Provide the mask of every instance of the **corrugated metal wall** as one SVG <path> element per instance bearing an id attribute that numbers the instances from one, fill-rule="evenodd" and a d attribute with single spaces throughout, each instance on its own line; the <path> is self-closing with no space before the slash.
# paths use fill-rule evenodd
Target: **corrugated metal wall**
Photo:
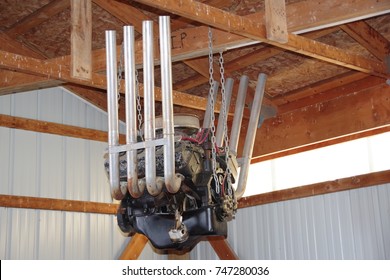
<path id="1" fill-rule="evenodd" d="M 235 220 L 229 224 L 229 231 L 228 240 L 230 244 L 241 259 L 378 259 L 390 259 L 390 184 L 329 194 L 252 207 L 239 210 Z M 191 253 L 191 259 L 219 259 L 208 242 L 201 242 Z"/>
<path id="2" fill-rule="evenodd" d="M 112 202 L 107 181 L 103 168 L 103 155 L 107 145 L 100 142 L 58 136 L 0 127 L 0 194 L 7 194 L 102 202 Z M 109 215 L 4 208 L 0 208 L 0 259 L 116 259 L 130 240 L 119 233 L 115 216 Z M 60 123 L 101 130 L 107 130 L 107 117 L 105 113 L 83 101 L 63 88 L 53 88 L 5 96 L 0 96 L 0 113 L 16 116 Z M 156 255 L 148 244 L 140 258 L 145 259 L 153 259 L 166 258 L 162 255 Z"/>

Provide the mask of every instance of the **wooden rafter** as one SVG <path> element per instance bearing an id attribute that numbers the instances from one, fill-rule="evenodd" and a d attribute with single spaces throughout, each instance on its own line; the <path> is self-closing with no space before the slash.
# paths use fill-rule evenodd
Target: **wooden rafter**
<path id="1" fill-rule="evenodd" d="M 383 36 L 368 24 L 364 21 L 358 21 L 352 23 L 341 25 L 341 29 L 343 30 L 375 56 L 382 61 L 389 57 L 390 53 L 390 42 Z"/>
<path id="2" fill-rule="evenodd" d="M 17 71 L 25 73 L 62 81 L 101 89 L 106 89 L 106 75 L 93 73 L 91 81 L 78 79 L 71 77 L 69 67 L 63 64 L 59 63 L 59 60 L 53 61 L 36 59 L 11 53 L 0 50 L 0 68 Z M 197 96 L 176 91 L 172 91 L 174 105 L 178 105 L 200 110 L 205 110 L 207 102 L 207 99 Z M 162 101 L 161 88 L 155 86 L 155 97 L 156 101 Z M 143 84 L 139 83 L 139 90 L 141 97 L 143 94 Z M 219 112 L 220 102 L 216 102 L 216 111 Z M 121 88 L 124 89 L 124 82 L 123 80 Z"/>
<path id="3" fill-rule="evenodd" d="M 285 50 L 276 47 L 268 46 L 256 50 L 232 60 L 225 64 L 225 73 L 229 74 L 258 62 L 278 55 L 284 52 Z M 191 77 L 175 83 L 175 89 L 180 91 L 184 91 L 194 87 L 202 84 L 208 81 L 208 76 L 202 74 Z M 312 32 L 304 35 L 312 39 L 319 38 L 328 34 L 329 34 L 338 29 L 334 27 Z M 198 67 L 202 67 L 204 70 L 208 65 L 208 58 L 197 58 L 196 60 Z M 219 80 L 219 73 L 215 73 L 216 77 L 215 79 Z"/>
<path id="4" fill-rule="evenodd" d="M 58 86 L 64 83 L 58 80 L 49 79 L 44 77 L 36 76 L 35 75 L 22 73 L 0 69 L 0 95 L 4 95 L 6 94 L 22 92 L 32 90 L 39 88 L 45 88 Z"/>
<path id="5" fill-rule="evenodd" d="M 15 38 L 20 35 L 25 33 L 29 30 L 41 24 L 50 18 L 58 14 L 66 9 L 70 6 L 70 0 L 54 0 L 49 3 L 16 23 L 6 30 L 6 32 L 11 38 Z"/>
<path id="6" fill-rule="evenodd" d="M 33 57 L 34 58 L 43 59 L 47 58 L 41 54 L 34 51 L 27 46 L 23 44 L 6 34 L 7 33 L 0 32 L 0 49 L 5 51 L 12 52 L 27 56 Z"/>
<path id="7" fill-rule="evenodd" d="M 113 0 L 105 1 L 107 0 L 94 0 L 94 2 L 121 21 L 127 24 L 134 26 L 135 30 L 142 34 L 142 21 L 153 20 L 147 16 L 139 10 L 129 5 Z M 198 68 L 191 62 L 187 63 L 187 61 L 182 61 L 186 64 L 192 68 L 199 73 L 204 74 L 204 72 L 198 72 L 204 70 Z M 158 26 L 154 21 L 154 30 L 158 30 Z M 174 30 L 178 28 L 173 26 L 172 29 Z M 131 17 L 127 16 L 131 13 Z"/>
<path id="8" fill-rule="evenodd" d="M 255 40 L 265 42 L 278 47 L 315 58 L 338 65 L 363 72 L 382 77 L 387 77 L 388 75 L 384 64 L 355 54 L 349 53 L 339 48 L 290 33 L 288 35 L 288 42 L 284 44 L 279 43 L 266 39 L 266 33 L 265 26 L 257 21 L 252 20 L 247 17 L 243 17 L 191 0 L 185 0 L 178 2 L 174 0 L 136 0 L 138 2 L 195 20 L 208 25 L 242 36 Z"/>
<path id="9" fill-rule="evenodd" d="M 39 88 L 45 88 L 59 85 L 63 83 L 62 81 L 55 80 L 44 77 L 1 69 L 0 72 L 0 95 L 25 91 L 32 90 Z M 38 53 L 31 49 L 29 47 L 10 37 L 7 34 L 0 32 L 0 49 L 8 52 L 15 53 L 29 57 L 40 59 L 45 59 L 47 58 L 40 53 Z"/>
<path id="10" fill-rule="evenodd" d="M 342 4 L 337 0 L 330 0 L 318 2 L 308 0 L 286 6 L 289 32 L 295 32 L 299 33 L 306 32 L 310 30 L 316 30 L 338 25 L 340 21 L 347 22 L 351 22 L 358 18 L 368 18 L 375 14 L 385 13 L 390 11 L 390 3 L 385 0 L 381 0 L 377 1 L 373 0 L 345 0 Z M 172 51 L 172 57 L 173 61 L 179 61 L 203 56 L 208 54 L 208 27 L 204 26 L 188 28 L 172 32 L 173 44 L 175 47 Z M 217 29 L 213 29 L 213 45 L 216 50 L 223 49 L 232 49 L 255 42 L 249 38 L 237 35 Z M 105 70 L 105 49 L 98 50 L 93 53 L 94 71 Z M 142 64 L 142 42 L 140 40 L 135 44 L 139 47 L 136 56 L 136 60 L 138 64 Z M 243 17 L 249 20 L 257 20 L 264 17 L 264 13 L 260 12 Z M 185 39 L 181 40 L 182 34 L 186 34 Z M 323 9 L 318 9 L 319 5 L 323 6 Z M 65 57 L 60 59 L 64 61 Z M 333 13 L 329 13 L 330 9 Z"/>
<path id="11" fill-rule="evenodd" d="M 112 0 L 93 0 L 93 2 L 124 23 L 124 24 L 133 25 L 136 31 L 141 32 L 142 30 L 142 21 L 147 20 L 151 20 L 146 15 L 136 8 L 135 8 L 129 4 L 126 4 L 118 1 Z"/>
<path id="12" fill-rule="evenodd" d="M 278 107 L 278 112 L 281 113 L 287 112 L 301 108 L 324 101 L 333 99 L 379 85 L 385 83 L 385 80 L 381 78 L 372 76 L 359 72 L 350 71 L 350 72 L 345 73 L 310 85 L 287 93 L 272 100 Z"/>

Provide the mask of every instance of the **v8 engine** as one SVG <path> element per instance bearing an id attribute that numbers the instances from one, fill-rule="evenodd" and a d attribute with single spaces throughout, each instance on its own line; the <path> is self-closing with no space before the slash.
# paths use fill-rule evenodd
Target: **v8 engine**
<path id="1" fill-rule="evenodd" d="M 217 151 L 216 162 L 216 172 L 213 172 L 212 163 L 212 145 L 210 129 L 199 129 L 199 120 L 193 116 L 175 116 L 175 136 L 179 140 L 175 142 L 175 173 L 181 180 L 180 190 L 175 193 L 168 192 L 164 186 L 164 160 L 162 146 L 156 147 L 156 184 L 162 184 L 161 192 L 154 196 L 145 190 L 140 197 L 135 198 L 128 192 L 121 201 L 117 216 L 119 226 L 122 231 L 130 235 L 137 233 L 145 234 L 155 247 L 161 249 L 190 249 L 204 237 L 210 235 L 227 236 L 227 221 L 233 219 L 237 208 L 237 204 L 232 185 L 235 181 L 237 176 L 237 167 L 235 157 L 230 155 L 227 165 L 225 151 Z M 145 185 L 145 149 L 140 149 L 137 156 L 138 162 L 138 185 Z M 120 183 L 127 186 L 126 157 L 123 153 L 120 157 Z M 162 129 L 157 129 L 157 138 L 162 137 Z M 105 162 L 106 171 L 109 172 L 109 162 Z M 158 118 L 155 123 L 160 123 Z"/>

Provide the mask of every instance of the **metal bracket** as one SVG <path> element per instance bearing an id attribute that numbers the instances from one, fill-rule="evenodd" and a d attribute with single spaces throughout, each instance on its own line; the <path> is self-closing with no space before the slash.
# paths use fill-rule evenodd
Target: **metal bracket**
<path id="1" fill-rule="evenodd" d="M 138 142 L 133 144 L 129 144 L 117 146 L 112 146 L 107 149 L 109 154 L 111 154 L 125 152 L 133 150 L 143 149 L 153 147 L 166 145 L 168 141 L 166 138 L 159 138 L 161 139 L 147 140 L 142 142 Z M 182 136 L 174 136 L 174 141 L 177 142 L 181 140 Z"/>

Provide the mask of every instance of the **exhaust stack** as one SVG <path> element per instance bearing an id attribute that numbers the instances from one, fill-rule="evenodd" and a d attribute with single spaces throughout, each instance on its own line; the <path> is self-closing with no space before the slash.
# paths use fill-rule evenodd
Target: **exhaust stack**
<path id="1" fill-rule="evenodd" d="M 257 127 L 260 115 L 264 93 L 266 79 L 266 75 L 261 73 L 258 77 L 254 100 L 252 106 L 248 128 L 247 134 L 245 140 L 243 151 L 242 163 L 238 182 L 238 186 L 235 194 L 237 199 L 241 198 L 245 192 L 248 175 L 249 171 L 250 161 L 252 156 Z"/>

